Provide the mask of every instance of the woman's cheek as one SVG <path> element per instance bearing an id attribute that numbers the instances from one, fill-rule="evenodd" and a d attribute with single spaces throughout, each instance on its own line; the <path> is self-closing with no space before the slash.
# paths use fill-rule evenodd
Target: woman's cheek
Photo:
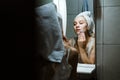
<path id="1" fill-rule="evenodd" d="M 74 26 L 74 30 L 76 33 L 76 28 Z"/>

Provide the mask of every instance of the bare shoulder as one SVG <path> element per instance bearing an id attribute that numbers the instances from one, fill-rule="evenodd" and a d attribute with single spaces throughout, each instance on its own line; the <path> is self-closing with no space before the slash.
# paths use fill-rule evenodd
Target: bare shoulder
<path id="1" fill-rule="evenodd" d="M 90 41 L 91 45 L 91 49 L 94 50 L 95 50 L 95 46 L 96 42 L 95 44 L 95 38 L 93 37 L 91 37 Z"/>

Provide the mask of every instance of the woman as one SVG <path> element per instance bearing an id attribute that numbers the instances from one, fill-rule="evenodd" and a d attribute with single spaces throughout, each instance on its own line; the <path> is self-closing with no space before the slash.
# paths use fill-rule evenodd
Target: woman
<path id="1" fill-rule="evenodd" d="M 95 62 L 95 34 L 94 27 L 95 27 L 93 19 L 91 13 L 88 11 L 84 11 L 86 12 L 83 12 L 77 15 L 75 18 L 73 23 L 74 27 L 73 27 L 75 32 L 77 36 L 78 37 L 75 37 L 71 39 L 68 41 L 66 41 L 66 44 L 64 41 L 64 45 L 66 48 L 70 48 L 71 51 L 70 52 L 69 63 L 72 65 L 73 69 L 71 73 L 71 75 L 70 80 L 76 80 L 77 78 L 76 70 L 78 61 L 79 63 L 94 64 Z"/>
<path id="2" fill-rule="evenodd" d="M 83 12 L 76 16 L 74 20 L 74 30 L 77 35 L 77 42 L 76 40 L 78 50 L 79 60 L 78 58 L 79 62 L 81 62 L 89 64 L 94 64 L 95 62 L 95 38 L 94 34 L 95 36 L 94 32 L 95 34 L 94 27 L 94 22 L 92 18 L 92 16 L 89 11 L 84 11 L 86 12 Z"/>

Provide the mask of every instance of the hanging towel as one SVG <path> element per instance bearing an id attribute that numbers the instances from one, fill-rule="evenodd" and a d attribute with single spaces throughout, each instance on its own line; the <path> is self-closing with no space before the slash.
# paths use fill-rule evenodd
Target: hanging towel
<path id="1" fill-rule="evenodd" d="M 37 37 L 37 47 L 38 47 L 36 56 L 39 56 L 40 55 L 47 60 L 51 61 L 52 62 L 61 62 L 64 54 L 64 46 L 62 40 L 62 33 L 58 19 L 58 16 L 56 10 L 55 4 L 51 2 L 51 3 L 46 4 L 38 7 L 36 9 L 35 7 L 36 15 L 36 26 L 37 24 L 36 28 L 37 27 L 36 31 L 38 39 Z"/>
<path id="2" fill-rule="evenodd" d="M 82 11 L 83 13 L 85 11 L 89 11 L 88 0 L 83 0 Z"/>

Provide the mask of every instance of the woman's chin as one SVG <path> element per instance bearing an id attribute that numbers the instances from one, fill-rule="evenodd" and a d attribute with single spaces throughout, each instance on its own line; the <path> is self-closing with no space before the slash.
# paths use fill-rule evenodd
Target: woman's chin
<path id="1" fill-rule="evenodd" d="M 77 35 L 81 34 L 79 33 L 81 32 L 76 32 Z"/>

